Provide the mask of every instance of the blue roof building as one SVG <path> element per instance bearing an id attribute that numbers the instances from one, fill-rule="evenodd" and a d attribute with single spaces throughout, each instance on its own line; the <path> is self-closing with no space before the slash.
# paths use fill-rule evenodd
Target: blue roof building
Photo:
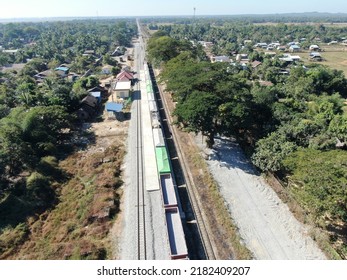
<path id="1" fill-rule="evenodd" d="M 107 102 L 105 107 L 106 111 L 111 112 L 121 112 L 123 108 L 123 104 L 119 103 L 111 102 Z"/>
<path id="2" fill-rule="evenodd" d="M 70 68 L 61 66 L 54 69 L 57 71 L 62 71 L 66 73 L 70 70 L 68 69 Z"/>

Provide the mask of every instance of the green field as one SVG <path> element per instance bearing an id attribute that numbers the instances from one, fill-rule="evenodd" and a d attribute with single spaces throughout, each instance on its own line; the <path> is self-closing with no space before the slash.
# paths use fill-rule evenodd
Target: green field
<path id="1" fill-rule="evenodd" d="M 320 52 L 322 56 L 323 60 L 323 61 L 319 62 L 315 62 L 317 63 L 331 67 L 333 69 L 342 70 L 345 74 L 346 78 L 347 76 L 347 46 L 336 45 L 334 46 L 325 45 L 321 45 L 322 51 Z M 304 52 L 302 53 L 298 53 L 302 59 L 305 64 L 311 63 L 312 62 L 309 58 L 309 52 L 305 53 Z"/>

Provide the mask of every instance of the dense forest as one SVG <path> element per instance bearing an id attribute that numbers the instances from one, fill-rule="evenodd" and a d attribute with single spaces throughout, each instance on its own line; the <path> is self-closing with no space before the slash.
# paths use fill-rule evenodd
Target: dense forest
<path id="1" fill-rule="evenodd" d="M 61 184 L 70 176 L 62 171 L 59 161 L 67 157 L 82 144 L 76 142 L 75 135 L 81 125 L 75 115 L 81 101 L 87 94 L 87 90 L 99 85 L 99 77 L 101 77 L 101 65 L 110 64 L 117 68 L 118 64 L 111 56 L 117 46 L 123 47 L 130 46 L 132 38 L 138 33 L 135 20 L 120 20 L 80 21 L 0 24 L 0 66 L 10 66 L 15 63 L 23 65 L 20 70 L 13 69 L 0 72 L 0 237 L 0 256 L 9 248 L 14 249 L 13 241 L 8 244 L 1 234 L 13 229 L 24 236 L 28 234 L 25 224 L 26 219 L 54 206 L 58 201 L 57 185 Z M 61 78 L 55 71 L 62 64 L 80 79 Z M 42 80 L 37 80 L 34 75 L 47 70 L 53 73 Z M 92 54 L 84 55 L 87 50 Z M 90 74 L 84 76 L 85 71 Z"/>
<path id="2" fill-rule="evenodd" d="M 251 45 L 245 46 L 242 42 L 247 39 L 256 42 L 272 42 L 276 40 L 284 43 L 306 37 L 309 45 L 318 35 L 322 41 L 340 40 L 346 36 L 347 28 L 326 27 L 322 25 L 290 25 L 282 23 L 268 26 L 229 22 L 217 27 L 208 22 L 189 25 L 161 25 L 148 44 L 148 56 L 153 64 L 162 67 L 161 81 L 166 83 L 167 90 L 177 103 L 174 113 L 177 125 L 186 130 L 205 135 L 207 145 L 213 147 L 215 136 L 222 135 L 236 138 L 254 163 L 261 171 L 273 173 L 283 180 L 290 195 L 294 197 L 304 210 L 307 216 L 311 217 L 318 226 L 328 231 L 336 250 L 341 257 L 345 258 L 347 251 L 345 230 L 347 223 L 347 153 L 346 149 L 347 137 L 347 115 L 346 111 L 347 81 L 343 72 L 317 64 L 294 63 L 289 65 L 275 57 L 266 56 Z M 211 41 L 215 44 L 211 49 L 219 54 L 237 55 L 241 50 L 248 55 L 249 62 L 248 68 L 238 63 L 211 63 L 207 56 L 202 54 L 200 45 L 196 41 Z M 261 66 L 256 70 L 249 66 L 255 60 L 262 62 Z M 261 83 L 262 79 L 272 82 L 265 86 Z M 280 72 L 286 68 L 286 75 Z"/>

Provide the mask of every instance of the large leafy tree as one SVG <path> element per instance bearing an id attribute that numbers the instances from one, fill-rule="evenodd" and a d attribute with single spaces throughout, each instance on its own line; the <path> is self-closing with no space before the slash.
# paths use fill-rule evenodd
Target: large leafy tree
<path id="1" fill-rule="evenodd" d="M 184 102 L 178 103 L 174 114 L 177 116 L 177 121 L 180 123 L 190 131 L 197 133 L 201 132 L 204 135 L 208 136 L 207 142 L 208 146 L 212 146 L 214 143 L 214 136 L 216 132 L 216 124 L 215 126 L 217 111 L 218 107 L 217 100 L 213 94 L 207 92 L 193 91 L 187 98 Z"/>
<path id="2" fill-rule="evenodd" d="M 228 135 L 239 135 L 241 131 L 248 130 L 251 126 L 250 116 L 253 107 L 252 98 L 249 87 L 244 79 L 236 74 L 228 72 L 228 64 L 213 64 L 209 62 L 202 61 L 198 61 L 192 53 L 185 51 L 165 64 L 164 70 L 161 76 L 161 81 L 165 81 L 167 86 L 167 90 L 172 92 L 173 98 L 178 103 L 174 114 L 178 117 L 177 121 L 196 132 L 201 132 L 207 136 L 207 144 L 211 147 L 214 143 L 214 138 L 217 133 Z"/>
<path id="3" fill-rule="evenodd" d="M 35 107 L 28 110 L 22 107 L 16 108 L 6 117 L 0 120 L 0 150 L 2 165 L 8 167 L 10 174 L 17 174 L 26 168 L 35 168 L 41 156 L 50 155 L 54 155 L 57 151 L 56 147 L 61 143 L 65 136 L 64 129 L 71 127 L 70 118 L 63 107 L 59 106 Z"/>
<path id="4" fill-rule="evenodd" d="M 252 157 L 252 162 L 259 168 L 264 171 L 269 171 L 273 172 L 281 169 L 283 165 L 282 164 L 283 160 L 285 159 L 287 155 L 295 151 L 297 147 L 293 142 L 288 141 L 287 137 L 283 133 L 279 132 L 272 132 L 269 136 L 258 141 L 256 147 L 255 152 Z"/>

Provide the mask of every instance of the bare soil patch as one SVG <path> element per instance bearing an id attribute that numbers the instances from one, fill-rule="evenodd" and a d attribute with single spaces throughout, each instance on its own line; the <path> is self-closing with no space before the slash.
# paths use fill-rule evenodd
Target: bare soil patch
<path id="1" fill-rule="evenodd" d="M 21 234 L 20 242 L 15 243 L 11 250 L 3 253 L 0 258 L 13 259 L 106 259 L 113 258 L 109 233 L 119 211 L 119 205 L 122 194 L 121 167 L 125 151 L 124 144 L 127 134 L 128 121 L 120 122 L 113 120 L 104 120 L 97 123 L 84 124 L 79 134 L 74 140 L 77 144 L 85 144 L 83 149 L 77 151 L 60 162 L 60 167 L 68 176 L 68 180 L 61 185 L 57 184 L 55 188 L 59 201 L 54 208 L 38 216 L 32 216 L 25 223 L 25 235 Z M 16 229 L 7 233 L 1 241 L 19 240 L 12 235 L 16 234 Z"/>

